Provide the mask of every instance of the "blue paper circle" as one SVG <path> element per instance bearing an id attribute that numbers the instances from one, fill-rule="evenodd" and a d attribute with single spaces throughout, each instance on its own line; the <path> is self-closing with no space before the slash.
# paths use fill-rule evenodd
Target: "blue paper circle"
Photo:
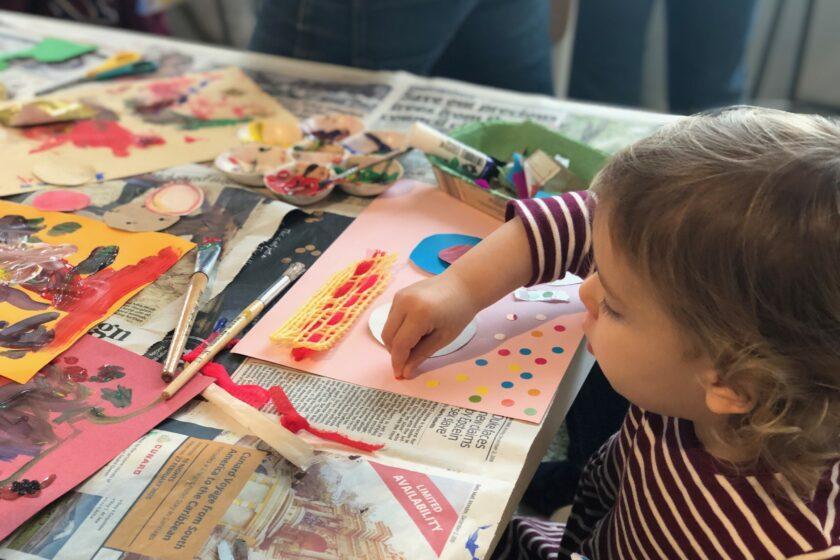
<path id="1" fill-rule="evenodd" d="M 442 273 L 449 265 L 438 257 L 440 251 L 456 245 L 476 245 L 482 240 L 477 237 L 459 234 L 436 234 L 425 238 L 413 249 L 410 255 L 410 260 L 418 267 L 424 271 L 436 275 Z"/>

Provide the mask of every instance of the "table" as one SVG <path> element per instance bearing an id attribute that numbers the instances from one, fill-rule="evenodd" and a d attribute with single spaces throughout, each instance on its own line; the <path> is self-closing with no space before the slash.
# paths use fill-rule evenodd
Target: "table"
<path id="1" fill-rule="evenodd" d="M 478 118 L 531 119 L 559 129 L 563 133 L 607 151 L 614 151 L 675 118 L 670 116 L 507 92 L 443 79 L 424 78 L 400 72 L 374 72 L 295 60 L 181 41 L 120 30 L 100 28 L 0 11 L 0 50 L 4 49 L 4 42 L 27 36 L 36 29 L 39 34 L 152 53 L 168 64 L 183 71 L 208 69 L 214 66 L 231 65 L 248 69 L 260 85 L 300 117 L 327 111 L 342 111 L 362 116 L 371 128 L 403 129 L 417 119 L 446 130 Z M 517 506 L 525 489 L 593 363 L 593 359 L 584 349 L 581 343 L 521 468 L 515 487 L 506 504 L 494 542 Z M 349 196 L 330 198 L 317 209 L 353 217 L 365 207 L 367 201 Z M 431 169 L 421 156 L 412 156 L 406 160 L 407 176 L 433 182 Z M 19 83 L 25 86 L 28 78 L 24 75 Z"/>

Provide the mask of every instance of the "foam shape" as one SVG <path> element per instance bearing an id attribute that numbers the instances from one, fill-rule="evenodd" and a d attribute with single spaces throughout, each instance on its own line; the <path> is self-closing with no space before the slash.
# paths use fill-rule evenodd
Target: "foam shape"
<path id="1" fill-rule="evenodd" d="M 465 328 L 454 340 L 434 353 L 431 357 L 438 357 L 447 355 L 457 351 L 465 346 L 473 339 L 477 332 L 477 325 L 474 319 Z M 384 345 L 382 335 L 392 304 L 388 303 L 374 309 L 369 319 L 369 326 L 371 333 L 378 342 Z"/>
<path id="2" fill-rule="evenodd" d="M 164 184 L 150 192 L 145 199 L 145 207 L 152 212 L 169 216 L 180 216 L 189 214 L 200 208 L 204 200 L 204 190 L 186 181 L 178 181 Z"/>
<path id="3" fill-rule="evenodd" d="M 445 234 L 437 234 L 424 238 L 412 251 L 409 258 L 417 267 L 424 271 L 434 275 L 442 273 L 449 265 L 440 259 L 439 255 L 442 250 L 448 249 L 456 245 L 465 245 L 476 246 L 481 240 L 481 238 L 462 234 L 447 233 Z"/>
<path id="4" fill-rule="evenodd" d="M 102 219 L 109 227 L 125 231 L 136 232 L 151 232 L 163 230 L 175 224 L 181 217 L 155 213 L 138 204 L 127 204 L 115 208 L 105 213 Z"/>
<path id="5" fill-rule="evenodd" d="M 33 198 L 32 205 L 39 210 L 46 211 L 53 211 L 68 212 L 80 210 L 87 207 L 91 204 L 91 200 L 90 196 L 84 193 L 70 190 L 52 190 L 42 192 L 38 194 Z"/>

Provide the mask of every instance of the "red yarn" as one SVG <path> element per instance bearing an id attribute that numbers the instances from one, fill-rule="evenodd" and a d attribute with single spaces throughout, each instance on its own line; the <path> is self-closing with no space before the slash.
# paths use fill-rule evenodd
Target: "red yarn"
<path id="1" fill-rule="evenodd" d="M 258 409 L 263 407 L 269 401 L 269 394 L 264 388 L 258 385 L 241 385 L 234 382 L 226 370 L 222 365 L 215 362 L 209 362 L 200 369 L 201 373 L 216 380 L 217 385 L 238 399 Z M 203 342 L 190 352 L 183 356 L 184 361 L 191 362 L 196 359 L 201 352 L 206 348 L 208 341 L 212 341 L 216 337 L 211 335 L 207 341 Z"/>
<path id="2" fill-rule="evenodd" d="M 305 430 L 323 439 L 335 442 L 359 450 L 369 452 L 376 451 L 384 447 L 379 444 L 371 444 L 351 439 L 339 433 L 321 430 L 312 426 L 304 417 L 299 414 L 283 390 L 280 386 L 273 386 L 268 392 L 278 412 L 281 416 L 280 421 L 283 426 L 294 433 Z"/>

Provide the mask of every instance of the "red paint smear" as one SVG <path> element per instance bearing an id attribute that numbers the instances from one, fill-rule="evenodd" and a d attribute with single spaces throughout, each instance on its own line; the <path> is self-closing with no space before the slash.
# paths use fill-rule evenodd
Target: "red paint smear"
<path id="1" fill-rule="evenodd" d="M 181 255 L 170 246 L 160 250 L 157 255 L 143 258 L 136 264 L 127 266 L 119 270 L 115 270 L 109 267 L 87 278 L 74 278 L 73 288 L 68 291 L 79 296 L 72 298 L 64 297 L 54 307 L 69 314 L 55 324 L 55 336 L 48 348 L 62 347 L 85 333 L 93 325 L 107 316 L 111 307 L 127 295 L 152 282 L 178 261 Z M 41 293 L 42 297 L 52 302 L 55 297 L 55 293 Z"/>
<path id="2" fill-rule="evenodd" d="M 147 87 L 150 92 L 159 99 L 168 99 L 180 97 L 193 83 L 193 78 L 184 76 L 152 82 Z"/>
<path id="3" fill-rule="evenodd" d="M 29 139 L 41 141 L 40 145 L 30 150 L 29 153 L 37 153 L 55 148 L 70 142 L 78 148 L 109 148 L 115 157 L 127 157 L 131 147 L 143 148 L 153 145 L 161 145 L 166 142 L 162 137 L 154 135 L 136 135 L 115 121 L 103 120 L 84 120 L 68 124 L 62 123 L 30 127 L 22 132 Z"/>
<path id="4" fill-rule="evenodd" d="M 184 141 L 189 144 L 197 141 L 200 139 L 190 136 L 184 136 Z"/>

